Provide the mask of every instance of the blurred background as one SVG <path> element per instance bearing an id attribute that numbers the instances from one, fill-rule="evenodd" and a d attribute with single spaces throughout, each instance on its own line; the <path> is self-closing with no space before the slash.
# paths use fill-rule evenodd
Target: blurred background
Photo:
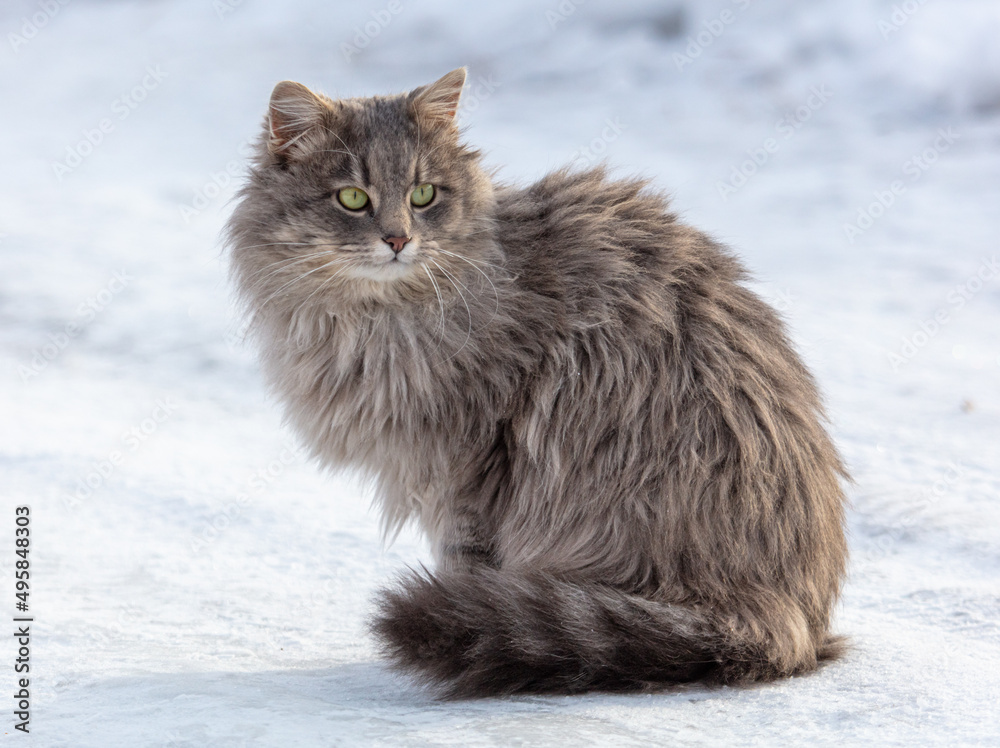
<path id="1" fill-rule="evenodd" d="M 0 335 L 0 537 L 12 537 L 14 505 L 33 507 L 33 745 L 262 745 L 471 744 L 777 744 L 852 740 L 954 744 L 995 741 L 1000 649 L 1000 263 L 1000 7 L 992 0 L 670 0 L 461 2 L 265 0 L 4 0 L 0 13 Z M 381 666 L 363 629 L 372 593 L 394 570 L 429 558 L 414 532 L 383 551 L 367 493 L 348 476 L 326 476 L 303 458 L 264 390 L 232 305 L 219 236 L 275 82 L 291 78 L 334 97 L 405 91 L 464 64 L 470 69 L 460 122 L 502 181 L 525 183 L 568 163 L 583 167 L 606 159 L 619 174 L 642 174 L 671 195 L 682 217 L 732 246 L 755 274 L 754 287 L 782 312 L 827 398 L 833 431 L 854 475 L 850 521 L 853 563 L 836 626 L 857 643 L 847 661 L 803 679 L 745 691 L 690 689 L 667 695 L 439 704 Z M 13 553 L 0 548 L 3 595 L 13 584 Z"/>

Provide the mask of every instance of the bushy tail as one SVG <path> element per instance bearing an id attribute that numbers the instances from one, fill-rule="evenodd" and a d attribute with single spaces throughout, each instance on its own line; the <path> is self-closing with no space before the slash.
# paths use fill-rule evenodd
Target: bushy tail
<path id="1" fill-rule="evenodd" d="M 530 692 L 569 693 L 591 690 L 625 691 L 650 690 L 669 684 L 701 679 L 750 680 L 781 675 L 768 669 L 764 654 L 719 632 L 705 616 L 683 607 L 650 601 L 603 585 L 569 583 L 544 574 L 518 574 L 502 570 L 484 569 L 469 573 L 411 573 L 383 593 L 371 628 L 394 663 L 439 688 L 446 697 L 471 697 Z"/>

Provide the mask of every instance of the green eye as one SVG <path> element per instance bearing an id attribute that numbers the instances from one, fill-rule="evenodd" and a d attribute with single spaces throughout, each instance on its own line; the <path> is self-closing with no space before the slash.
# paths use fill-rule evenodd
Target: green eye
<path id="1" fill-rule="evenodd" d="M 343 206 L 351 210 L 359 210 L 365 207 L 369 201 L 369 197 L 366 192 L 356 187 L 348 187 L 338 191 L 338 199 Z"/>
<path id="2" fill-rule="evenodd" d="M 434 185 L 428 183 L 416 187 L 411 194 L 411 202 L 414 206 L 421 207 L 428 205 L 433 200 L 435 193 Z"/>

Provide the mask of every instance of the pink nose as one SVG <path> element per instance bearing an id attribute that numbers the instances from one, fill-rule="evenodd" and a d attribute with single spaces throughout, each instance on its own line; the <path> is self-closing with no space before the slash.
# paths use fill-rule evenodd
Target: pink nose
<path id="1" fill-rule="evenodd" d="M 410 239 L 409 237 L 400 237 L 384 237 L 383 241 L 390 245 L 393 251 L 398 254 L 403 249 L 405 245 Z"/>

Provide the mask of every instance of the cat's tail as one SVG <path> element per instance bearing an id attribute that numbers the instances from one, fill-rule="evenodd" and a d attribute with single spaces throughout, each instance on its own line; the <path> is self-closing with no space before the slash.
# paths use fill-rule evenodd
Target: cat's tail
<path id="1" fill-rule="evenodd" d="M 830 637 L 783 663 L 768 650 L 767 637 L 742 637 L 693 609 L 648 600 L 604 585 L 570 583 L 545 574 L 525 574 L 485 568 L 474 572 L 410 573 L 394 587 L 383 592 L 371 628 L 390 658 L 399 666 L 437 688 L 443 696 L 455 698 L 531 692 L 570 693 L 591 690 L 625 691 L 654 690 L 668 684 L 704 679 L 727 682 L 763 680 L 815 668 L 817 660 L 836 656 L 837 642 Z"/>

